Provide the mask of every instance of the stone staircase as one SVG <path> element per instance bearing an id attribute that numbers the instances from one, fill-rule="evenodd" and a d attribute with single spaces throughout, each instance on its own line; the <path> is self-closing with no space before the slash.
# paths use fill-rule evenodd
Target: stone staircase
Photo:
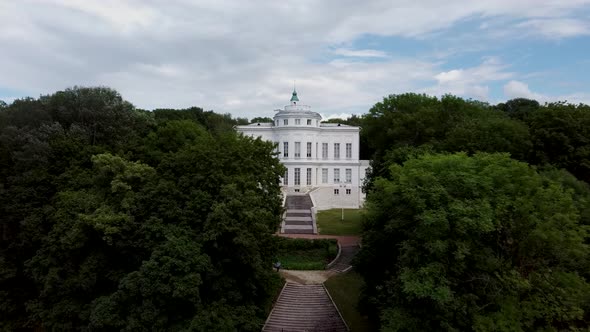
<path id="1" fill-rule="evenodd" d="M 340 273 L 346 272 L 352 268 L 351 264 L 352 260 L 360 248 L 357 246 L 342 246 L 340 255 L 336 261 L 330 266 L 328 270 L 333 271 Z"/>
<path id="2" fill-rule="evenodd" d="M 284 287 L 267 320 L 262 330 L 263 332 L 267 332 L 275 331 L 279 332 L 296 331 L 329 331 L 333 332 L 348 331 L 347 327 L 327 292 L 323 284 L 303 285 L 287 282 Z"/>
<path id="3" fill-rule="evenodd" d="M 281 231 L 282 233 L 301 234 L 314 234 L 316 228 L 312 210 L 313 204 L 309 195 L 307 194 L 291 194 L 286 197 L 285 206 L 286 211 Z"/>

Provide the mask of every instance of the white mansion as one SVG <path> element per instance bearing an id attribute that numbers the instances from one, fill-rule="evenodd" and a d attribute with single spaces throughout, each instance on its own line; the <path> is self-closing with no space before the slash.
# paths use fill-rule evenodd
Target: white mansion
<path id="1" fill-rule="evenodd" d="M 279 157 L 287 170 L 282 180 L 284 194 L 308 193 L 315 208 L 319 210 L 334 208 L 359 208 L 362 204 L 365 196 L 361 188 L 369 162 L 365 160 L 359 160 L 359 127 L 350 126 L 341 124 L 321 123 L 322 117 L 317 112 L 313 112 L 309 106 L 299 104 L 297 92 L 293 91 L 290 105 L 276 111 L 273 123 L 255 123 L 236 127 L 238 131 L 244 134 L 274 142 L 277 146 Z"/>

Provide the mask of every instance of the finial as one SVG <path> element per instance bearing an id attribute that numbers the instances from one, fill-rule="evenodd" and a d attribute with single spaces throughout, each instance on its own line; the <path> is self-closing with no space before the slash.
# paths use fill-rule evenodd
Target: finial
<path id="1" fill-rule="evenodd" d="M 297 102 L 299 101 L 296 90 L 295 81 L 294 79 L 294 87 L 291 99 L 289 100 L 293 103 Z"/>

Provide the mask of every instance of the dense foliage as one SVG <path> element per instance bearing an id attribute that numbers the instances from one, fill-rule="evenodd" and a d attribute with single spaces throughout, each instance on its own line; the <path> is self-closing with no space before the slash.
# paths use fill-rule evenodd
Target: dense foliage
<path id="1" fill-rule="evenodd" d="M 372 171 L 367 182 L 369 215 L 364 226 L 362 254 L 357 261 L 366 282 L 365 310 L 376 314 L 383 330 L 415 331 L 430 330 L 468 330 L 484 331 L 507 330 L 563 330 L 589 327 L 588 258 L 586 232 L 590 219 L 590 106 L 550 103 L 542 105 L 533 100 L 515 99 L 494 106 L 449 95 L 439 98 L 409 93 L 387 96 L 361 118 L 361 133 L 368 145 L 364 147 L 372 157 Z M 504 154 L 487 155 L 481 152 Z"/>
<path id="2" fill-rule="evenodd" d="M 0 106 L 0 330 L 32 329 L 67 330 L 259 330 L 280 281 L 270 269 L 282 245 L 273 235 L 280 221 L 279 177 L 285 170 L 274 155 L 273 144 L 236 135 L 233 127 L 249 121 L 196 108 L 140 111 L 109 88 L 73 88 L 36 99 L 24 98 Z M 575 330 L 589 328 L 590 295 L 587 227 L 590 223 L 590 106 L 559 103 L 540 104 L 534 100 L 516 99 L 494 106 L 449 95 L 438 98 L 412 93 L 387 96 L 362 117 L 328 120 L 361 127 L 361 159 L 372 159 L 372 172 L 367 180 L 368 210 L 358 267 L 365 280 L 364 308 L 376 317 L 383 330 L 420 331 Z M 254 118 L 251 122 L 270 122 L 271 118 Z"/>
<path id="3" fill-rule="evenodd" d="M 80 330 L 259 330 L 264 321 L 268 304 L 281 282 L 271 269 L 277 246 L 272 235 L 279 225 L 281 207 L 278 180 L 284 169 L 274 155 L 272 143 L 238 136 L 232 129 L 237 122 L 230 117 L 199 109 L 142 111 L 122 99 L 118 92 L 105 88 L 73 88 L 36 99 L 21 99 L 0 108 L 0 297 L 0 330 L 11 330 L 26 327 L 57 331 Z"/>
<path id="4" fill-rule="evenodd" d="M 365 299 L 379 316 L 382 331 L 548 331 L 586 329 L 590 320 L 590 284 L 586 281 L 590 274 L 587 227 L 581 224 L 581 215 L 588 206 L 588 185 L 560 171 L 548 170 L 540 174 L 525 163 L 512 160 L 505 154 L 476 153 L 472 157 L 460 153 L 447 155 L 425 154 L 410 159 L 402 165 L 391 163 L 388 168 L 389 176 L 376 178 L 368 201 L 362 251 L 358 260 L 358 269 L 366 281 Z"/>
<path id="5" fill-rule="evenodd" d="M 516 99 L 493 106 L 478 101 L 466 100 L 449 95 L 438 98 L 425 95 L 409 93 L 398 95 L 391 95 L 376 104 L 361 119 L 361 141 L 367 144 L 360 146 L 368 151 L 362 154 L 371 156 L 375 176 L 387 176 L 392 156 L 397 157 L 407 153 L 409 147 L 441 152 L 466 152 L 470 154 L 477 152 L 508 152 L 512 158 L 534 165 L 544 165 L 548 164 L 565 169 L 580 179 L 590 183 L 590 106 L 581 104 L 550 103 L 542 106 L 534 100 Z"/>

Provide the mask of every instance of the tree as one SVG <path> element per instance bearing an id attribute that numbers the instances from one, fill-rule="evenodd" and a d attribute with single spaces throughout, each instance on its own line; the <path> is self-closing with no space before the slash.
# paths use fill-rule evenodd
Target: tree
<path id="1" fill-rule="evenodd" d="M 373 176 L 388 176 L 386 157 L 389 152 L 398 148 L 411 147 L 419 148 L 423 145 L 434 151 L 465 152 L 472 154 L 478 152 L 507 152 L 519 160 L 528 161 L 532 145 L 529 130 L 526 124 L 503 113 L 485 103 L 472 100 L 467 100 L 451 95 L 445 95 L 440 99 L 424 95 L 412 94 L 391 95 L 373 106 L 367 115 L 363 116 L 361 136 L 369 143 L 369 147 L 373 152 L 372 159 Z"/>
<path id="2" fill-rule="evenodd" d="M 276 246 L 274 234 L 280 222 L 281 208 L 279 177 L 285 172 L 275 155 L 272 143 L 237 135 L 233 129 L 236 121 L 229 116 L 199 110 L 149 112 L 137 110 L 115 91 L 107 88 L 74 88 L 41 98 L 17 101 L 0 112 L 0 296 L 0 330 L 39 328 L 62 331 L 88 329 L 115 330 L 259 330 L 280 281 L 271 268 Z"/>
<path id="3" fill-rule="evenodd" d="M 272 123 L 273 121 L 273 119 L 269 117 L 255 117 L 249 122 L 252 123 Z"/>
<path id="4" fill-rule="evenodd" d="M 540 109 L 540 104 L 535 100 L 528 99 L 524 98 L 518 98 L 507 101 L 506 103 L 501 103 L 496 106 L 496 108 L 506 113 L 512 118 L 523 120 L 527 119 L 529 115 L 533 114 Z"/>
<path id="5" fill-rule="evenodd" d="M 526 122 L 530 129 L 533 151 L 530 162 L 537 165 L 550 164 L 567 170 L 578 178 L 590 183 L 590 105 L 574 105 L 562 103 L 550 103 L 528 116 Z"/>
<path id="6" fill-rule="evenodd" d="M 389 167 L 390 179 L 378 178 L 368 198 L 362 248 L 357 265 L 366 282 L 367 303 L 378 310 L 382 330 L 392 331 L 426 331 L 431 330 L 464 331 L 564 330 L 587 327 L 590 321 L 590 286 L 583 277 L 588 269 L 587 227 L 580 225 L 580 215 L 571 192 L 558 183 L 540 175 L 527 164 L 510 159 L 507 155 L 478 153 L 470 157 L 463 153 L 449 155 L 423 155 L 407 161 L 403 165 L 393 164 Z"/>

